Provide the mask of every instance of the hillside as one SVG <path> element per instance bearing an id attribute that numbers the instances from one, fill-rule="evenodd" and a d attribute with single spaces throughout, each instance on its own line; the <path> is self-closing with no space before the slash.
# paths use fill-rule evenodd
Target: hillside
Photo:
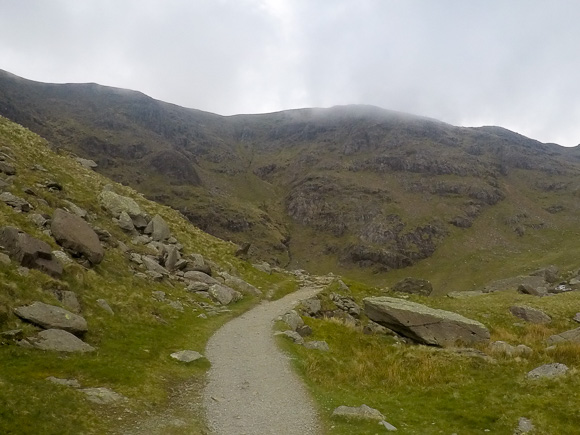
<path id="1" fill-rule="evenodd" d="M 570 267 L 575 249 L 580 163 L 578 149 L 569 149 L 553 144 L 544 144 L 498 127 L 462 128 L 429 119 L 366 106 L 348 106 L 325 109 L 302 109 L 269 114 L 225 117 L 163 103 L 136 92 L 89 84 L 54 85 L 32 82 L 4 72 L 0 74 L 0 113 L 45 137 L 54 148 L 63 148 L 98 163 L 96 170 L 182 212 L 197 226 L 220 238 L 238 243 L 251 242 L 250 256 L 285 266 L 304 268 L 314 272 L 336 272 L 378 284 L 389 284 L 404 275 L 422 275 L 432 280 L 438 293 L 482 286 L 490 276 L 511 276 L 551 262 Z"/>
<path id="2" fill-rule="evenodd" d="M 165 410 L 189 433 L 200 433 L 204 428 L 202 405 L 192 400 L 185 408 L 176 406 L 174 394 L 185 385 L 198 397 L 209 363 L 204 358 L 187 364 L 176 360 L 170 355 L 183 350 L 203 352 L 208 338 L 219 326 L 265 297 L 276 298 L 297 288 L 295 279 L 282 272 L 266 273 L 233 256 L 237 246 L 215 238 L 192 226 L 180 213 L 149 201 L 129 187 L 119 185 L 83 166 L 65 151 L 57 153 L 49 150 L 47 141 L 0 116 L 0 363 L 2 370 L 0 377 L 0 432 L 25 434 L 110 433 L 150 414 Z"/>

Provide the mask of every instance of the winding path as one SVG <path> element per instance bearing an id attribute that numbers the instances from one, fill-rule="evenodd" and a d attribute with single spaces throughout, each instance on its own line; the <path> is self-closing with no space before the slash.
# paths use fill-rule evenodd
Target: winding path
<path id="1" fill-rule="evenodd" d="M 291 309 L 302 300 L 312 297 L 320 291 L 321 287 L 311 284 L 279 300 L 271 302 L 264 301 L 258 306 L 220 328 L 209 341 L 206 350 L 206 356 L 212 365 L 208 375 L 208 383 L 204 393 L 204 403 L 208 424 L 214 434 L 238 435 L 271 434 L 299 435 L 319 434 L 321 430 L 316 411 L 310 398 L 300 380 L 292 370 L 289 357 L 277 348 L 272 331 L 273 321 L 279 316 Z"/>

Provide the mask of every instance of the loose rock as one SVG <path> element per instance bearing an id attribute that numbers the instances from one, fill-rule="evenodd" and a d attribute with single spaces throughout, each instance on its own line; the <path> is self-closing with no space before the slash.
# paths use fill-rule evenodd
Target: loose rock
<path id="1" fill-rule="evenodd" d="M 379 411 L 364 404 L 358 407 L 340 406 L 334 409 L 331 417 L 338 417 L 360 419 L 364 419 L 376 420 L 385 421 L 385 416 Z"/>
<path id="2" fill-rule="evenodd" d="M 61 209 L 56 209 L 51 224 L 51 229 L 53 236 L 58 243 L 75 256 L 81 256 L 87 259 L 91 263 L 95 265 L 100 263 L 104 256 L 104 251 L 97 234 L 83 219 L 75 215 L 69 213 Z"/>
<path id="3" fill-rule="evenodd" d="M 61 329 L 74 334 L 84 334 L 87 330 L 87 322 L 83 317 L 62 308 L 40 302 L 35 302 L 28 306 L 16 307 L 13 312 L 19 317 L 46 329 Z"/>
<path id="4" fill-rule="evenodd" d="M 304 343 L 304 347 L 310 349 L 318 350 L 326 352 L 329 351 L 329 345 L 324 341 L 310 341 Z"/>
<path id="5" fill-rule="evenodd" d="M 535 380 L 542 378 L 552 378 L 564 375 L 568 371 L 568 367 L 566 365 L 559 363 L 551 363 L 539 367 L 527 373 L 527 378 Z"/>
<path id="6" fill-rule="evenodd" d="M 191 350 L 184 350 L 177 352 L 173 353 L 170 355 L 172 358 L 182 362 L 186 362 L 187 363 L 195 361 L 201 358 L 203 358 L 203 355 L 195 351 Z"/>
<path id="7" fill-rule="evenodd" d="M 29 339 L 32 346 L 38 349 L 44 350 L 66 352 L 78 352 L 80 353 L 91 352 L 95 350 L 93 347 L 84 342 L 74 335 L 66 331 L 59 329 L 49 329 L 44 331 L 39 332 L 36 337 Z"/>
<path id="8" fill-rule="evenodd" d="M 515 316 L 531 323 L 540 324 L 545 324 L 551 322 L 551 317 L 542 311 L 538 309 L 527 306 L 510 306 L 510 312 Z"/>
<path id="9" fill-rule="evenodd" d="M 88 400 L 94 403 L 102 405 L 107 405 L 119 402 L 127 401 L 127 398 L 107 388 L 101 387 L 96 388 L 91 388 L 81 389 L 80 391 L 86 395 Z"/>
<path id="10" fill-rule="evenodd" d="M 22 232 L 13 227 L 4 227 L 0 229 L 0 245 L 4 247 L 9 256 L 20 263 L 24 267 L 32 268 L 40 270 L 54 277 L 60 277 L 63 271 L 61 263 L 53 257 L 52 250 L 49 244 Z"/>

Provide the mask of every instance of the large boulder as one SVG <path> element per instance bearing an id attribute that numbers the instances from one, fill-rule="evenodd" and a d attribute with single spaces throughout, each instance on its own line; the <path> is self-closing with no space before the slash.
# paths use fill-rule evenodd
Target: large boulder
<path id="1" fill-rule="evenodd" d="M 388 297 L 370 297 L 364 299 L 364 310 L 368 318 L 402 335 L 420 343 L 445 347 L 453 346 L 457 343 L 470 344 L 477 342 L 489 340 L 490 335 L 488 329 L 481 323 L 452 312 L 431 308 L 424 305 L 401 299 Z"/>
<path id="2" fill-rule="evenodd" d="M 62 264 L 56 259 L 52 253 L 52 248 L 47 243 L 20 231 L 16 228 L 12 227 L 4 227 L 0 229 L 0 246 L 3 246 L 10 257 L 14 260 L 19 262 L 22 266 L 39 270 L 59 279 L 63 272 Z"/>
<path id="3" fill-rule="evenodd" d="M 99 264 L 103 259 L 104 255 L 104 251 L 97 234 L 83 219 L 77 216 L 60 209 L 56 209 L 54 213 L 51 225 L 52 235 L 59 244 L 74 256 L 81 256 L 85 258 L 92 264 Z"/>
<path id="4" fill-rule="evenodd" d="M 433 286 L 428 280 L 416 278 L 408 277 L 400 281 L 395 284 L 392 289 L 393 291 L 414 294 L 425 296 L 429 296 L 433 290 Z"/>
<path id="5" fill-rule="evenodd" d="M 78 352 L 82 353 L 95 351 L 95 349 L 72 334 L 66 331 L 59 329 L 48 329 L 38 333 L 36 337 L 29 339 L 30 342 L 35 348 L 43 350 L 66 352 Z"/>
<path id="6" fill-rule="evenodd" d="M 35 302 L 28 306 L 22 306 L 14 309 L 14 313 L 19 317 L 46 329 L 61 329 L 74 334 L 84 334 L 87 330 L 87 321 L 81 316 L 59 307 L 39 302 Z"/>

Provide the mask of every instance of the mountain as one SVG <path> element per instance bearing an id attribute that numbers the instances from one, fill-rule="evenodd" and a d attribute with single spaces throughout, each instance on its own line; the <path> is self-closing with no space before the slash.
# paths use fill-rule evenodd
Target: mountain
<path id="1" fill-rule="evenodd" d="M 252 243 L 250 255 L 273 263 L 320 272 L 340 271 L 344 275 L 384 284 L 407 275 L 420 275 L 431 279 L 440 293 L 483 285 L 490 276 L 510 276 L 550 262 L 570 266 L 575 255 L 579 206 L 577 200 L 580 184 L 580 150 L 533 140 L 500 127 L 460 128 L 432 119 L 366 106 L 340 106 L 327 109 L 300 109 L 267 114 L 223 116 L 185 108 L 152 99 L 142 93 L 92 84 L 46 84 L 26 80 L 0 71 L 0 114 L 40 134 L 56 149 L 64 149 L 97 162 L 99 172 L 179 211 L 203 230 L 227 240 Z"/>

